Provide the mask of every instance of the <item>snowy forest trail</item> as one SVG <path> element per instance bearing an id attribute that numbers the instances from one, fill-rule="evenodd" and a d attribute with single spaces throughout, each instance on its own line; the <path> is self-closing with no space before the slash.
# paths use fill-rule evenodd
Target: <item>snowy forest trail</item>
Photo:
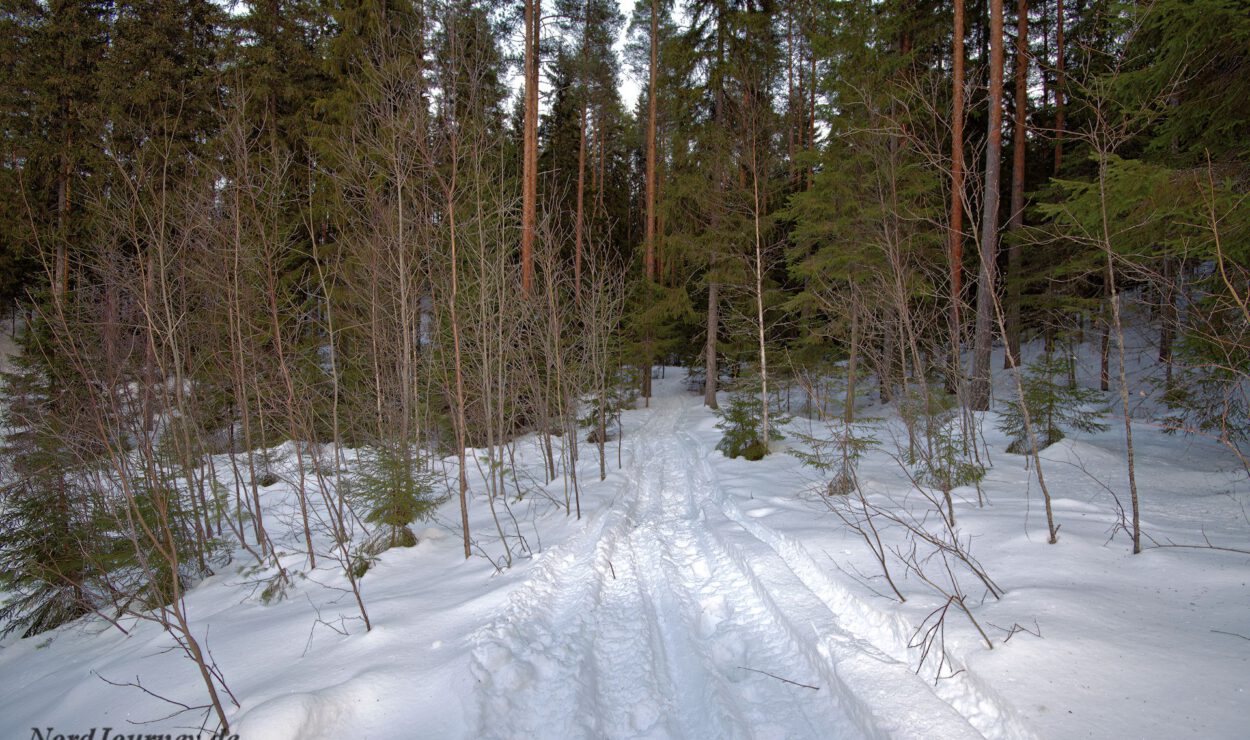
<path id="1" fill-rule="evenodd" d="M 494 621 L 480 634 L 473 667 L 478 680 L 478 734 L 483 737 L 704 738 L 979 737 L 980 733 L 901 662 L 845 627 L 832 600 L 812 588 L 802 555 L 791 552 L 767 528 L 743 514 L 718 487 L 708 452 L 683 427 L 699 400 L 678 392 L 653 398 L 651 415 L 629 442 L 625 478 L 611 506 L 579 536 L 545 556 Z"/>

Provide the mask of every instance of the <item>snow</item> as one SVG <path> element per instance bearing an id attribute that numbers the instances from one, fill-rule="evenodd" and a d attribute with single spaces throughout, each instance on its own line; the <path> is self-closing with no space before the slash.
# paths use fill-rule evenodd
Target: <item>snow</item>
<path id="1" fill-rule="evenodd" d="M 975 555 L 1006 592 L 998 602 L 965 582 L 971 608 L 995 644 L 989 651 L 969 622 L 953 612 L 946 624 L 947 666 L 938 680 L 933 659 L 920 666 L 915 630 L 944 600 L 894 566 L 906 604 L 888 599 L 872 554 L 813 491 L 818 480 L 783 449 L 759 462 L 725 459 L 716 449 L 715 419 L 674 370 L 658 381 L 651 407 L 625 414 L 623 465 L 600 484 L 593 447 L 581 449 L 582 520 L 564 515 L 562 483 L 512 506 L 535 555 L 501 571 L 485 556 L 463 560 L 455 500 L 418 534 L 417 547 L 386 551 L 362 581 L 374 630 L 365 632 L 343 575 L 324 557 L 312 571 L 300 549 L 291 488 L 282 482 L 263 492 L 289 568 L 300 573 L 284 600 L 262 604 L 254 573 L 240 570 L 244 554 L 188 593 L 188 613 L 241 705 L 231 711 L 232 729 L 243 738 L 671 738 L 1244 737 L 1250 713 L 1250 555 L 1204 549 L 1158 548 L 1133 556 L 1112 493 L 1128 506 L 1122 426 L 1060 442 L 1044 452 L 1043 463 L 1061 533 L 1049 546 L 1037 483 L 1023 456 L 1009 455 L 990 417 L 982 426 L 992 456 L 981 508 L 974 488 L 955 489 L 958 524 Z M 203 702 L 199 676 L 155 624 L 127 622 L 128 635 L 89 618 L 44 635 L 0 642 L 0 737 L 28 737 L 36 725 L 73 733 L 110 725 L 116 731 L 173 732 L 199 723 L 190 713 L 132 728 L 175 709 L 123 682 L 135 683 L 190 706 Z M 1170 436 L 1144 422 L 1133 427 L 1146 543 L 1222 544 L 1246 549 L 1250 531 L 1243 507 L 1250 495 L 1245 473 L 1226 450 L 1209 440 Z M 860 462 L 860 482 L 873 503 L 915 503 L 915 493 L 895 459 L 879 449 Z M 501 551 L 480 485 L 470 505 L 478 551 L 497 559 Z M 519 462 L 543 479 L 533 440 L 520 444 Z M 888 409 L 876 409 L 882 425 L 898 425 Z M 900 531 L 885 529 L 886 544 L 902 543 Z"/>

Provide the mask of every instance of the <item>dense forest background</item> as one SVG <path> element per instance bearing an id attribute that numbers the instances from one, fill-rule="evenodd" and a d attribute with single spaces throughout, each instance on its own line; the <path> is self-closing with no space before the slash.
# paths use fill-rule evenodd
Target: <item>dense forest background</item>
<path id="1" fill-rule="evenodd" d="M 0 562 L 12 598 L 3 609 L 7 627 L 32 635 L 84 614 L 122 608 L 162 621 L 216 684 L 180 606 L 183 589 L 211 570 L 226 538 L 277 571 L 265 592 L 280 595 L 289 576 L 276 560 L 259 500 L 274 448 L 286 442 L 306 462 L 297 482 L 310 563 L 338 560 L 355 585 L 373 552 L 411 539 L 407 525 L 448 495 L 460 498 L 466 558 L 470 556 L 468 466 L 485 459 L 490 504 L 519 484 L 509 474 L 511 439 L 532 431 L 543 442 L 548 478 L 573 476 L 568 511 L 580 513 L 574 459 L 597 449 L 601 477 L 610 461 L 615 414 L 649 398 L 653 366 L 688 366 L 711 407 L 731 391 L 725 424 L 733 454 L 767 455 L 783 386 L 802 388 L 814 413 L 841 420 L 843 458 L 855 446 L 856 398 L 869 393 L 921 417 L 986 410 L 995 402 L 991 347 L 1003 342 L 1008 368 L 1035 342 L 1044 357 L 1014 386 L 1021 449 L 1035 453 L 1056 433 L 1047 417 L 1079 383 L 1071 346 L 1097 338 L 1101 351 L 1092 391 L 1117 390 L 1133 467 L 1124 326 L 1151 327 L 1170 429 L 1216 437 L 1242 458 L 1250 425 L 1250 205 L 1250 3 L 1239 0 L 828 1 L 640 0 L 626 18 L 613 0 L 486 3 L 469 0 L 277 0 L 221 6 L 207 0 L 2 0 L 0 29 L 0 297 L 11 307 L 22 350 L 8 376 Z M 943 440 L 947 497 L 974 442 L 966 425 Z M 344 447 L 370 450 L 352 486 L 338 485 Z M 433 459 L 456 456 L 459 474 L 446 486 L 432 474 Z M 378 527 L 369 543 L 352 545 L 356 512 Z M 328 527 L 342 547 L 316 553 L 312 528 Z M 640 82 L 638 100 L 620 98 L 625 75 Z M 223 452 L 236 486 L 218 483 Z"/>

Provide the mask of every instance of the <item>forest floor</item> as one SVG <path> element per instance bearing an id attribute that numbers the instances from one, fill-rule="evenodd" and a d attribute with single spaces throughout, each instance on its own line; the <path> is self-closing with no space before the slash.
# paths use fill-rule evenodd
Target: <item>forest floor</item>
<path id="1" fill-rule="evenodd" d="M 455 500 L 418 534 L 417 547 L 387 551 L 362 581 L 374 629 L 366 633 L 342 573 L 324 558 L 312 569 L 303 555 L 292 486 L 282 482 L 265 491 L 271 531 L 282 532 L 283 564 L 301 575 L 282 601 L 262 603 L 263 571 L 241 568 L 242 553 L 187 594 L 189 614 L 241 705 L 229 710 L 241 738 L 690 737 L 694 738 L 963 737 L 1244 737 L 1250 698 L 1250 555 L 1215 550 L 1154 547 L 1171 543 L 1250 547 L 1247 477 L 1227 451 L 1206 439 L 1170 436 L 1145 422 L 1134 427 L 1147 552 L 1132 556 L 1115 498 L 1127 502 L 1122 427 L 1061 441 L 1042 456 L 1061 534 L 1049 546 L 1035 478 L 988 420 L 983 427 L 992 465 L 981 487 L 954 490 L 959 529 L 975 556 L 1005 593 L 997 601 L 960 574 L 968 604 L 995 646 L 989 650 L 969 621 L 952 610 L 924 663 L 917 638 L 946 598 L 891 563 L 906 604 L 890 598 L 870 549 L 832 513 L 818 478 L 784 450 L 797 446 L 793 434 L 762 462 L 725 459 L 717 450 L 716 417 L 683 388 L 682 372 L 670 368 L 649 408 L 625 413 L 620 451 L 610 446 L 608 480 L 598 482 L 595 449 L 583 444 L 579 467 L 583 518 L 566 517 L 564 481 L 544 485 L 535 442 L 519 444 L 518 462 L 533 479 L 524 500 L 512 500 L 503 531 L 517 556 L 513 568 L 496 568 L 504 548 L 482 495 L 470 502 L 477 557 L 463 560 Z M 90 618 L 37 637 L 0 641 L 0 737 L 30 737 L 35 726 L 67 733 L 112 726 L 115 732 L 173 732 L 198 726 L 198 712 L 167 717 L 176 707 L 124 683 L 137 683 L 168 699 L 195 706 L 204 692 L 194 668 L 153 623 L 126 624 L 129 635 Z M 863 459 L 858 477 L 871 502 L 905 505 L 916 496 L 893 443 L 902 428 L 889 408 L 877 407 L 879 448 Z M 904 533 L 888 527 L 881 532 L 886 547 L 908 547 Z"/>

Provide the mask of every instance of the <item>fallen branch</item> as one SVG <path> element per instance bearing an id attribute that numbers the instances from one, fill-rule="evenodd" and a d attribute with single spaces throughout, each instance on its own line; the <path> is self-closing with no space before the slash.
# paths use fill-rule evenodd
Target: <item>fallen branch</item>
<path id="1" fill-rule="evenodd" d="M 179 708 L 170 714 L 150 720 L 133 720 L 126 718 L 127 722 L 133 725 L 145 725 L 163 722 L 188 712 L 205 711 L 205 722 L 211 714 L 214 707 L 210 704 L 191 706 L 156 693 L 143 686 L 137 675 L 134 682 L 122 682 L 112 681 L 93 669 L 90 673 L 109 685 L 117 687 L 136 688 L 145 694 L 165 703 L 172 705 Z M 201 728 L 205 727 L 202 722 Z"/>
<path id="2" fill-rule="evenodd" d="M 1005 644 L 1016 634 L 1020 632 L 1026 633 L 1038 638 L 1042 638 L 1041 630 L 1036 620 L 1034 620 L 1034 629 L 1032 630 L 1018 623 L 1014 623 L 1010 628 L 1005 628 L 987 622 L 988 626 L 1008 633 L 1002 642 Z"/>
<path id="3" fill-rule="evenodd" d="M 801 683 L 787 679 L 768 672 L 743 666 L 738 666 L 738 668 L 752 672 L 762 674 L 768 676 L 784 683 L 818 691 L 819 687 Z"/>

